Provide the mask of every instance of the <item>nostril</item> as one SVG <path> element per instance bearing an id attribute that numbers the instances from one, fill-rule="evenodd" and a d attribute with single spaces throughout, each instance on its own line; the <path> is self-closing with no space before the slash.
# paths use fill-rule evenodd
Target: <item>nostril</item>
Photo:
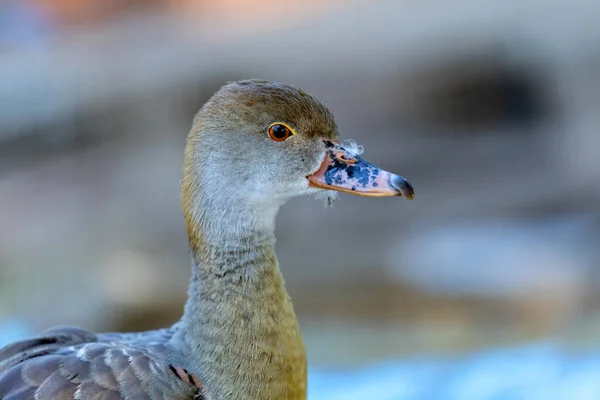
<path id="1" fill-rule="evenodd" d="M 346 154 L 342 153 L 338 153 L 337 156 L 338 161 L 340 161 L 347 164 L 352 164 L 356 163 L 356 159 L 348 157 Z"/>

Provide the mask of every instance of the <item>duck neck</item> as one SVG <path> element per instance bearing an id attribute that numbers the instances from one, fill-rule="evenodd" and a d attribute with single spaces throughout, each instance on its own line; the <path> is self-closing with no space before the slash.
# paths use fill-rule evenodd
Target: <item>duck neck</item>
<path id="1" fill-rule="evenodd" d="M 186 364 L 192 367 L 215 399 L 286 399 L 293 400 L 306 398 L 306 356 L 297 320 L 278 265 L 274 250 L 274 219 L 279 206 L 259 214 L 255 211 L 225 207 L 214 213 L 201 215 L 197 220 L 187 222 L 193 258 L 189 296 L 180 325 L 180 341 Z"/>

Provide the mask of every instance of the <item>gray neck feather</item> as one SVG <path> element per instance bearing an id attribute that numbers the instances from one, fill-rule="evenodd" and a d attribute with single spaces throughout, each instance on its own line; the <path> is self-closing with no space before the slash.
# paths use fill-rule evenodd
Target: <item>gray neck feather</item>
<path id="1" fill-rule="evenodd" d="M 216 399 L 233 399 L 252 398 L 269 399 L 284 396 L 290 383 L 290 374 L 305 378 L 305 354 L 296 318 L 280 272 L 274 250 L 274 224 L 279 205 L 274 203 L 259 210 L 246 207 L 241 203 L 222 201 L 217 203 L 206 197 L 200 199 L 194 221 L 198 224 L 200 237 L 192 257 L 192 275 L 189 288 L 189 297 L 173 343 L 184 364 L 192 371 L 196 372 L 207 388 L 214 391 Z M 288 367 L 291 359 L 298 369 Z M 286 376 L 281 372 L 287 368 Z"/>

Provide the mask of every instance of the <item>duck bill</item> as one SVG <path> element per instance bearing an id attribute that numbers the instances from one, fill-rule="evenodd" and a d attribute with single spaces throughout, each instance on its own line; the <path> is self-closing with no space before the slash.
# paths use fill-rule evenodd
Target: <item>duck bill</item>
<path id="1" fill-rule="evenodd" d="M 414 199 L 414 191 L 412 185 L 403 177 L 381 169 L 374 165 L 364 160 L 357 155 L 338 144 L 330 141 L 324 141 L 327 148 L 325 158 L 318 170 L 307 177 L 309 181 L 309 186 L 319 188 L 355 194 L 363 196 L 374 197 L 402 196 L 410 200 Z"/>

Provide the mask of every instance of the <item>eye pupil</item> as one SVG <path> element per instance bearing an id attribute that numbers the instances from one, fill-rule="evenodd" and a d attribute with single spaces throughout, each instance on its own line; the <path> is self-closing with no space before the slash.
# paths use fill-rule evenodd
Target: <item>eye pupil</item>
<path id="1" fill-rule="evenodd" d="M 282 125 L 277 125 L 273 127 L 273 132 L 275 137 L 278 138 L 284 138 L 287 134 L 287 128 Z"/>

